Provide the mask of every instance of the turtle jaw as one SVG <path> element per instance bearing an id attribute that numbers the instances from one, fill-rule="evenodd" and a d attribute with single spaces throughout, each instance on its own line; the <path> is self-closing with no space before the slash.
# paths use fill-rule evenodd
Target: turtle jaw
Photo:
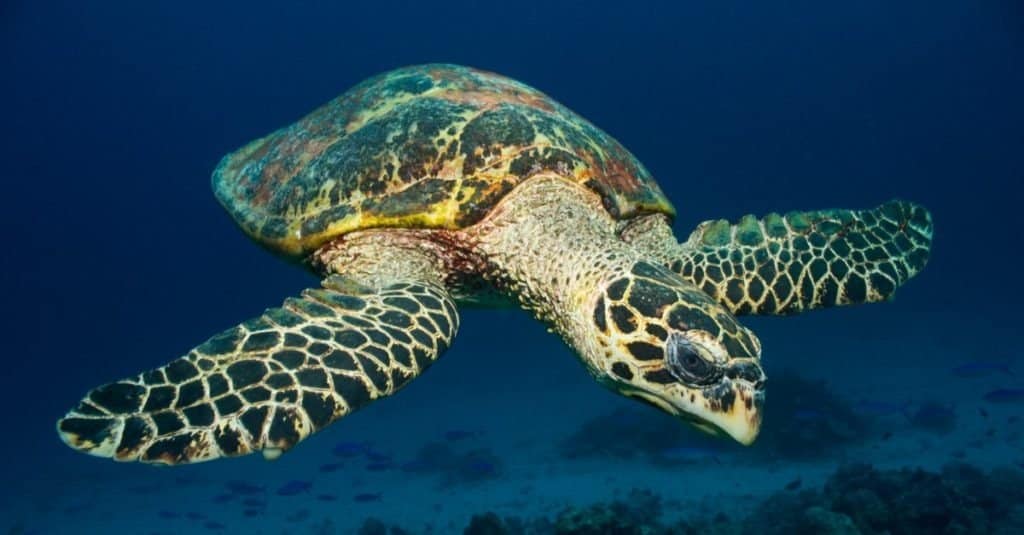
<path id="1" fill-rule="evenodd" d="M 681 418 L 702 431 L 715 436 L 727 436 L 746 446 L 751 445 L 758 436 L 761 425 L 765 395 L 762 381 L 754 384 L 744 380 L 725 379 L 721 384 L 699 390 L 680 386 L 679 392 L 670 396 L 638 389 L 630 389 L 622 392 L 627 396 L 656 407 L 676 417 Z"/>
<path id="2" fill-rule="evenodd" d="M 726 435 L 746 446 L 752 445 L 759 433 L 762 419 L 764 400 L 764 390 L 743 382 L 731 382 L 730 384 L 719 386 L 704 394 L 705 402 L 703 407 L 691 407 L 698 419 L 694 426 L 712 434 Z"/>

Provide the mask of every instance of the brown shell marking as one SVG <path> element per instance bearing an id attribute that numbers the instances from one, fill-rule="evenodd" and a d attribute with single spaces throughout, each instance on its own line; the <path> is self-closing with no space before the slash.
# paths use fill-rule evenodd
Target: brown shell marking
<path id="1" fill-rule="evenodd" d="M 540 172 L 555 172 L 589 187 L 602 196 L 605 208 L 617 219 L 654 211 L 674 215 L 674 210 L 647 171 L 625 148 L 593 125 L 531 87 L 495 74 L 453 65 L 426 65 L 395 70 L 365 81 L 298 121 L 225 156 L 213 174 L 213 188 L 219 200 L 248 234 L 271 249 L 290 256 L 303 257 L 334 238 L 354 230 L 376 227 L 463 228 L 481 220 L 499 199 L 524 180 Z"/>

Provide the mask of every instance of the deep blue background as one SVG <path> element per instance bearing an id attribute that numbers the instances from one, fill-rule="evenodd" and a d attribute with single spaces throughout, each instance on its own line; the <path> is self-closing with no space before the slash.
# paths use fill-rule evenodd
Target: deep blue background
<path id="1" fill-rule="evenodd" d="M 593 2 L 240 2 L 223 7 L 211 2 L 5 2 L 0 9 L 0 133 L 3 320 L 0 457 L 5 471 L 32 473 L 25 451 L 70 458 L 52 430 L 54 420 L 92 386 L 163 363 L 201 340 L 316 282 L 310 276 L 264 253 L 236 230 L 209 192 L 208 177 L 218 158 L 249 140 L 292 121 L 366 77 L 395 67 L 422 62 L 457 62 L 506 74 L 543 90 L 618 138 L 647 165 L 680 210 L 676 231 L 684 235 L 701 220 L 777 210 L 872 206 L 893 196 L 914 199 L 933 209 L 937 231 L 932 265 L 900 295 L 915 304 L 886 319 L 890 327 L 939 311 L 1004 330 L 1006 340 L 963 340 L 1017 350 L 1022 289 L 1021 208 L 1024 177 L 1024 16 L 1018 2 L 886 2 L 844 2 L 633 2 L 616 4 Z M 470 313 L 456 350 L 485 354 L 500 334 L 483 313 Z M 538 348 L 559 348 L 523 315 L 502 315 L 504 333 L 537 338 Z M 955 323 L 919 327 L 947 332 Z"/>

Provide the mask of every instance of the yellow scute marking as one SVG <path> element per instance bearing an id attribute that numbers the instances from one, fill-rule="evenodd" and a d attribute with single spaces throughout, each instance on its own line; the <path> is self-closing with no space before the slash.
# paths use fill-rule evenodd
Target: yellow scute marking
<path id="1" fill-rule="evenodd" d="M 309 252 L 334 239 L 350 232 L 366 229 L 387 227 L 400 228 L 423 228 L 456 229 L 455 217 L 459 212 L 459 204 L 452 198 L 437 203 L 431 210 L 398 216 L 389 216 L 369 215 L 359 212 L 330 223 L 322 232 L 303 236 L 301 229 L 302 220 L 294 220 L 286 237 L 272 241 L 257 237 L 262 241 L 267 241 L 272 248 L 286 254 L 294 256 Z"/>

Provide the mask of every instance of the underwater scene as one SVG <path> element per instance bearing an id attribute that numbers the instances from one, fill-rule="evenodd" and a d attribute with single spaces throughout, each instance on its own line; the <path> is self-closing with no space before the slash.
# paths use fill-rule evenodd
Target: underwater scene
<path id="1" fill-rule="evenodd" d="M 4 290 L 0 534 L 526 534 L 1024 534 L 1024 354 L 1022 350 L 1024 150 L 1024 10 L 1018 2 L 479 2 L 475 1 L 79 2 L 14 0 L 0 4 L 0 95 L 4 108 L 2 281 Z"/>

